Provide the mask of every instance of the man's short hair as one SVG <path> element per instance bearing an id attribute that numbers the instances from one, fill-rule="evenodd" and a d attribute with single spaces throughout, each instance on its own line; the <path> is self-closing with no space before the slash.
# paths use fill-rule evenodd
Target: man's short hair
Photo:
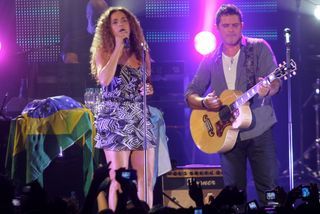
<path id="1" fill-rule="evenodd" d="M 223 4 L 218 10 L 216 14 L 216 25 L 218 26 L 220 22 L 222 16 L 235 15 L 237 15 L 239 18 L 241 23 L 242 21 L 242 13 L 238 7 L 232 4 Z"/>

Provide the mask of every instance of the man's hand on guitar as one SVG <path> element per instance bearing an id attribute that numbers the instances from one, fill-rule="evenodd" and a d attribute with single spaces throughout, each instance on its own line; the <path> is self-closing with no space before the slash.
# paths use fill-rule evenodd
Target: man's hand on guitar
<path id="1" fill-rule="evenodd" d="M 215 91 L 212 92 L 208 94 L 207 95 L 207 96 L 203 98 L 202 102 L 203 106 L 204 107 L 208 110 L 218 111 L 220 108 L 222 104 L 220 99 L 215 93 Z"/>
<path id="2" fill-rule="evenodd" d="M 257 78 L 260 79 L 258 80 L 262 82 L 259 85 L 258 89 L 258 93 L 260 97 L 265 97 L 269 95 L 271 89 L 271 85 L 269 83 L 265 82 L 264 81 L 262 77 Z"/>
<path id="3" fill-rule="evenodd" d="M 260 97 L 272 96 L 272 95 L 276 94 L 279 90 L 281 83 L 279 79 L 276 79 L 270 83 L 269 83 L 263 79 L 265 78 L 259 77 L 259 81 L 261 81 L 261 83 L 259 85 L 257 93 L 258 93 Z"/>

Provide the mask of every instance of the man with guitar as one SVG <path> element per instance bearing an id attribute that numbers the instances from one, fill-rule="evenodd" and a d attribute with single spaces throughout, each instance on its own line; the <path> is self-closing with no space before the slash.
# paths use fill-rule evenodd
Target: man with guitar
<path id="1" fill-rule="evenodd" d="M 277 75 L 270 75 L 274 70 L 278 71 L 275 57 L 269 45 L 263 39 L 247 38 L 242 35 L 243 24 L 241 11 L 234 5 L 224 4 L 219 9 L 216 16 L 216 26 L 222 41 L 221 46 L 214 52 L 205 57 L 201 63 L 196 74 L 187 89 L 185 95 L 188 104 L 193 110 L 190 126 L 193 138 L 200 149 L 208 153 L 219 152 L 223 171 L 225 185 L 234 185 L 241 189 L 246 191 L 246 165 L 248 159 L 251 166 L 254 179 L 260 202 L 266 204 L 264 192 L 275 188 L 278 171 L 278 166 L 276 158 L 275 145 L 272 132 L 272 127 L 277 122 L 270 98 L 280 90 L 281 82 Z M 236 102 L 231 103 L 233 97 L 238 98 L 238 91 L 245 92 Z M 217 150 L 216 147 L 220 140 L 222 145 Z M 206 96 L 205 94 L 209 86 L 211 91 Z M 240 125 L 238 119 L 243 121 Z M 214 117 L 218 118 L 215 122 Z"/>

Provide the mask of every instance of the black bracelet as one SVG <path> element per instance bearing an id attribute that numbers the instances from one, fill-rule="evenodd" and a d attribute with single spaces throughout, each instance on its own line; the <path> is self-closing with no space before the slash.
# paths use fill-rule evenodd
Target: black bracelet
<path id="1" fill-rule="evenodd" d="M 204 109 L 208 109 L 204 102 L 204 99 L 202 99 L 201 102 L 201 104 Z"/>

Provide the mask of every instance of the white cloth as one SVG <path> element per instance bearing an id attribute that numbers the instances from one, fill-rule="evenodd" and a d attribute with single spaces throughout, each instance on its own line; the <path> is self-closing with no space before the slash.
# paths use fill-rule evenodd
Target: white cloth
<path id="1" fill-rule="evenodd" d="M 158 109 L 154 107 L 148 105 L 151 116 L 151 121 L 154 126 L 154 127 L 152 131 L 156 139 L 157 143 L 156 149 L 155 152 L 155 164 L 154 177 L 153 184 L 155 184 L 157 176 L 160 176 L 168 172 L 172 169 L 169 152 L 167 143 L 168 139 L 166 135 L 166 129 L 165 122 L 162 115 L 162 112 Z"/>

